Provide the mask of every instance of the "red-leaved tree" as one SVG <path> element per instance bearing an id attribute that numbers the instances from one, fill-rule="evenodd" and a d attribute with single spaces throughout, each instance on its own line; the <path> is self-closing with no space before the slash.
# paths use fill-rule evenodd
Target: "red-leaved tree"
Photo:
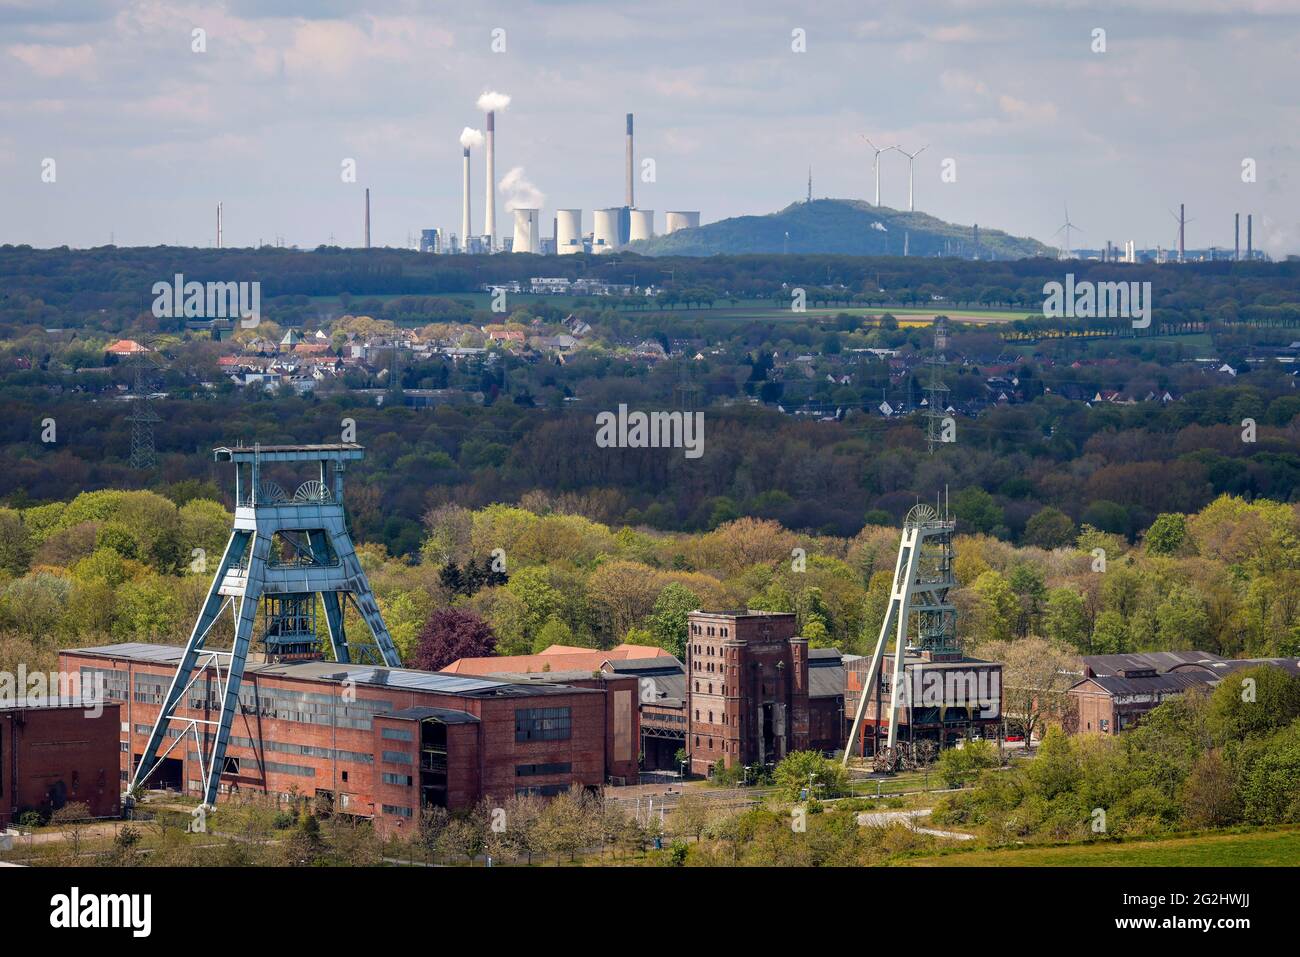
<path id="1" fill-rule="evenodd" d="M 463 657 L 484 657 L 492 654 L 497 640 L 490 626 L 480 617 L 470 612 L 448 608 L 433 611 L 421 632 L 412 664 L 415 669 L 436 671 Z"/>

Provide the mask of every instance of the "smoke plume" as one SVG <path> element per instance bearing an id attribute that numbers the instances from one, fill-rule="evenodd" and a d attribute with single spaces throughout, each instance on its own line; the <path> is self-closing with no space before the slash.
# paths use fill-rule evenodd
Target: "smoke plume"
<path id="1" fill-rule="evenodd" d="M 546 198 L 544 193 L 526 177 L 524 167 L 517 166 L 510 169 L 500 181 L 498 185 L 499 190 L 507 197 L 505 208 L 512 211 L 516 209 L 540 209 L 544 207 Z"/>
<path id="2" fill-rule="evenodd" d="M 473 128 L 465 127 L 460 134 L 459 141 L 463 148 L 473 148 L 481 146 L 484 142 L 484 136 L 482 132 Z"/>
<path id="3" fill-rule="evenodd" d="M 477 109 L 483 112 L 497 112 L 504 111 L 512 100 L 509 95 L 492 91 L 488 91 L 480 95 L 476 102 Z"/>

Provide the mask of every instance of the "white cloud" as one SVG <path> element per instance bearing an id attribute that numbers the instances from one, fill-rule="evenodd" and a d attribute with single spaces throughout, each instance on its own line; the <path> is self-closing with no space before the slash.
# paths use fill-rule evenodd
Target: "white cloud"
<path id="1" fill-rule="evenodd" d="M 95 61 L 95 52 L 88 43 L 75 46 L 58 46 L 46 44 L 17 44 L 6 47 L 6 52 L 27 66 L 32 73 L 43 78 L 54 78 L 72 75 L 87 75 Z"/>

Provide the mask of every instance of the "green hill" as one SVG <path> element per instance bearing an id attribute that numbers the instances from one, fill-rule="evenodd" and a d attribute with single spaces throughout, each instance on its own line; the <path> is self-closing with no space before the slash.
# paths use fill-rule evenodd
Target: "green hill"
<path id="1" fill-rule="evenodd" d="M 823 199 L 797 203 L 769 215 L 736 217 L 630 244 L 627 250 L 648 255 L 691 255 L 783 253 L 870 255 L 903 255 L 905 236 L 908 256 L 949 255 L 974 258 L 973 227 L 948 223 L 921 212 L 914 213 L 875 206 L 860 200 Z M 1014 237 L 1002 231 L 980 228 L 980 259 L 1017 259 L 1041 255 L 1056 256 L 1056 250 L 1034 239 Z"/>

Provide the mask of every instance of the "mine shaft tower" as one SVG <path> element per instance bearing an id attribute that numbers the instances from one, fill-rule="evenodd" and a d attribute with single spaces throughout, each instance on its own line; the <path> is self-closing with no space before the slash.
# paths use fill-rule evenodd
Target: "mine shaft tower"
<path id="1" fill-rule="evenodd" d="M 878 681 L 884 680 L 881 667 L 891 629 L 895 630 L 892 680 L 888 683 L 890 703 L 887 744 L 891 757 L 896 751 L 900 710 L 914 705 L 907 683 L 906 656 L 910 654 L 931 661 L 955 660 L 962 654 L 956 631 L 956 609 L 949 600 L 949 592 L 957 587 L 953 566 L 953 538 L 955 523 L 948 515 L 946 501 L 942 512 L 927 503 L 914 506 L 905 518 L 887 611 L 865 675 L 851 731 L 844 750 L 843 762 L 846 766 L 862 725 L 867 704 Z"/>
<path id="2" fill-rule="evenodd" d="M 214 449 L 215 459 L 235 465 L 235 514 L 233 530 L 131 784 L 141 787 L 167 754 L 192 735 L 202 766 L 203 804 L 214 808 L 234 716 L 240 707 L 240 690 L 260 604 L 264 604 L 262 639 L 267 660 L 288 661 L 320 657 L 320 642 L 316 628 L 317 602 L 323 609 L 329 640 L 336 660 L 343 664 L 376 649 L 385 666 L 400 667 L 400 660 L 350 538 L 343 510 L 344 463 L 361 459 L 365 450 L 357 444 L 227 447 Z M 302 482 L 291 497 L 275 482 L 262 479 L 263 465 L 315 462 L 319 477 Z M 234 621 L 234 640 L 230 652 L 205 648 L 210 631 L 228 605 Z M 350 601 L 372 633 L 373 645 L 350 643 L 344 627 L 344 610 Z M 208 716 L 220 708 L 216 721 L 176 715 L 197 695 Z M 178 726 L 164 752 L 158 753 L 174 722 Z"/>

